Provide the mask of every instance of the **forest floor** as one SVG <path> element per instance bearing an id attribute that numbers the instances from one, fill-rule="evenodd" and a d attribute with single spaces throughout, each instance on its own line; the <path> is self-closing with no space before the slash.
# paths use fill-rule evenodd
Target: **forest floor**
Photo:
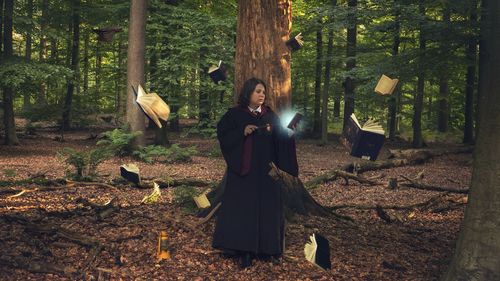
<path id="1" fill-rule="evenodd" d="M 279 265 L 257 259 L 252 267 L 242 271 L 233 259 L 225 257 L 210 247 L 215 220 L 211 220 L 193 231 L 182 222 L 196 222 L 199 218 L 186 212 L 173 201 L 173 188 L 162 189 L 162 196 L 159 202 L 152 204 L 141 204 L 141 199 L 152 191 L 129 186 L 75 185 L 61 185 L 49 190 L 30 183 L 0 187 L 0 280 L 268 280 L 437 280 L 445 270 L 452 256 L 467 200 L 466 195 L 422 190 L 406 187 L 387 189 L 388 178 L 419 178 L 419 183 L 458 189 L 467 189 L 471 181 L 472 153 L 438 156 L 423 164 L 366 172 L 362 176 L 375 178 L 380 184 L 371 186 L 351 180 L 347 183 L 342 179 L 327 182 L 309 192 L 323 206 L 356 205 L 372 206 L 368 209 L 349 207 L 337 208 L 336 213 L 353 218 L 349 221 L 333 217 L 297 217 L 286 224 L 286 252 Z M 22 137 L 20 146 L 8 147 L 0 145 L 0 182 L 23 180 L 41 174 L 50 179 L 64 178 L 67 167 L 55 154 L 64 148 L 87 149 L 95 146 L 95 140 L 89 140 L 89 131 L 83 130 L 65 133 L 65 143 L 55 140 L 59 133 L 49 130 L 42 130 L 33 138 Z M 167 164 L 146 164 L 138 161 L 142 178 L 171 177 L 175 179 L 194 178 L 216 182 L 222 178 L 225 168 L 223 158 L 208 155 L 218 145 L 216 141 L 192 137 L 184 139 L 171 134 L 171 141 L 186 146 L 196 145 L 199 152 L 189 163 Z M 323 173 L 360 159 L 350 157 L 334 136 L 328 145 L 320 146 L 313 140 L 299 139 L 297 147 L 301 181 L 305 182 Z M 305 260 L 303 248 L 312 233 L 319 233 L 329 239 L 332 269 L 326 272 Z M 119 177 L 119 166 L 136 160 L 116 157 L 99 165 L 99 182 L 106 182 Z M 82 199 L 101 205 L 115 196 L 121 209 L 100 220 L 93 210 L 81 204 Z M 162 229 L 168 233 L 171 259 L 157 262 L 156 255 L 158 234 Z M 372 207 L 392 205 L 407 206 L 424 202 L 428 203 L 420 207 L 398 210 L 385 210 L 395 218 L 389 223 L 383 220 Z M 409 148 L 405 142 L 389 142 L 385 145 L 390 148 Z M 7 191 L 12 188 L 31 190 L 15 197 Z M 450 147 L 450 144 L 429 144 L 430 148 Z"/>

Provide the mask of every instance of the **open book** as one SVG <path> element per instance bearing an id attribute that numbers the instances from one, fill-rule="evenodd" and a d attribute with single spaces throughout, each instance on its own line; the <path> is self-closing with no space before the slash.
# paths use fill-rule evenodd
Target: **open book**
<path id="1" fill-rule="evenodd" d="M 144 90 L 141 85 L 138 85 L 137 93 L 133 87 L 136 96 L 136 101 L 139 106 L 146 116 L 151 120 L 160 128 L 162 128 L 162 125 L 159 119 L 167 121 L 170 113 L 170 109 L 168 105 L 155 93 L 151 93 L 147 94 Z"/>
<path id="2" fill-rule="evenodd" d="M 220 60 L 218 65 L 215 65 L 209 68 L 208 73 L 214 83 L 218 84 L 221 81 L 225 81 L 227 77 L 226 74 L 226 68 L 223 63 L 222 65 L 222 60 Z"/>
<path id="3" fill-rule="evenodd" d="M 287 41 L 286 40 L 286 44 L 292 51 L 296 51 L 300 49 L 303 45 L 303 37 L 300 32 L 296 36 L 291 38 Z"/>
<path id="4" fill-rule="evenodd" d="M 346 124 L 346 128 L 345 128 L 341 139 L 343 144 L 348 148 L 352 156 L 374 161 L 377 157 L 385 139 L 385 132 L 381 125 L 372 119 L 369 119 L 362 127 L 353 112 Z"/>
<path id="5" fill-rule="evenodd" d="M 383 95 L 391 95 L 394 91 L 399 81 L 398 79 L 392 79 L 385 75 L 382 75 L 377 84 L 374 90 L 376 94 Z"/>
<path id="6" fill-rule="evenodd" d="M 305 259 L 325 270 L 331 269 L 330 252 L 330 248 L 328 240 L 322 236 L 318 234 L 314 234 L 310 236 L 310 241 L 306 244 L 304 248 Z"/>

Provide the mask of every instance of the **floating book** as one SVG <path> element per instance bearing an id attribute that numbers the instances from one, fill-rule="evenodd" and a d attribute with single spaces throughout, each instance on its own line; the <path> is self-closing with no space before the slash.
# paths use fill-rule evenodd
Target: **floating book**
<path id="1" fill-rule="evenodd" d="M 304 250 L 305 258 L 312 263 L 316 265 L 325 270 L 331 269 L 330 252 L 330 248 L 328 240 L 322 236 L 318 234 L 314 234 L 310 236 L 310 241 L 305 245 Z"/>
<path id="2" fill-rule="evenodd" d="M 227 77 L 226 72 L 226 68 L 223 63 L 222 65 L 222 60 L 220 60 L 218 65 L 215 65 L 209 68 L 208 73 L 214 83 L 218 84 L 221 81 L 225 81 Z"/>
<path id="3" fill-rule="evenodd" d="M 341 139 L 343 144 L 349 149 L 351 155 L 365 159 L 375 161 L 384 142 L 385 138 L 385 133 L 383 128 L 375 120 L 369 119 L 362 127 L 356 117 L 353 112 L 346 124 L 346 127 Z"/>
<path id="4" fill-rule="evenodd" d="M 125 164 L 121 166 L 120 167 L 120 173 L 122 177 L 135 184 L 135 185 L 139 185 L 140 183 L 140 178 L 139 169 L 135 164 L 129 163 L 131 164 Z"/>
<path id="5" fill-rule="evenodd" d="M 298 34 L 294 37 L 290 38 L 287 42 L 286 40 L 286 44 L 292 51 L 296 51 L 300 49 L 303 45 L 303 37 L 300 32 L 299 34 Z"/>
<path id="6" fill-rule="evenodd" d="M 391 95 L 395 89 L 399 81 L 398 79 L 392 79 L 385 75 L 382 75 L 377 84 L 374 90 L 376 94 L 383 95 Z"/>
<path id="7" fill-rule="evenodd" d="M 122 28 L 118 27 L 106 27 L 102 28 L 97 28 L 91 29 L 94 31 L 93 32 L 97 33 L 98 37 L 98 41 L 107 42 L 112 42 L 113 38 L 115 33 L 123 31 L 122 30 Z"/>
<path id="8" fill-rule="evenodd" d="M 292 129 L 297 126 L 297 125 L 301 120 L 303 117 L 303 115 L 302 114 L 297 112 L 287 126 L 287 128 Z"/>
<path id="9" fill-rule="evenodd" d="M 195 202 L 198 208 L 202 209 L 207 208 L 211 206 L 210 202 L 208 199 L 206 195 L 209 191 L 209 189 L 206 190 L 198 196 L 194 196 L 193 199 Z"/>
<path id="10" fill-rule="evenodd" d="M 136 95 L 136 101 L 139 106 L 148 118 L 154 122 L 159 128 L 162 128 L 162 125 L 159 119 L 167 121 L 170 113 L 170 109 L 168 105 L 155 93 L 151 93 L 147 94 L 144 90 L 141 85 L 138 85 L 138 89 L 136 93 L 134 88 L 133 88 Z"/>

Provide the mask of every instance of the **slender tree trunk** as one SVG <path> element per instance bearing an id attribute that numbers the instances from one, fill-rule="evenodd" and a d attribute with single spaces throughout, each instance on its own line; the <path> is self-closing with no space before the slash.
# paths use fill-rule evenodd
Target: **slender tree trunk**
<path id="1" fill-rule="evenodd" d="M 238 12 L 237 33 L 235 63 L 235 101 L 245 80 L 255 76 L 265 81 L 268 87 L 267 92 L 266 103 L 276 110 L 279 111 L 290 107 L 291 95 L 291 79 L 290 60 L 291 56 L 290 51 L 284 43 L 289 37 L 291 26 L 291 0 L 278 0 L 274 1 L 260 0 L 249 1 L 247 0 L 238 0 Z"/>
<path id="2" fill-rule="evenodd" d="M 498 143 L 500 136 L 500 112 L 498 108 L 500 101 L 500 80 L 498 76 L 500 69 L 500 24 L 500 3 L 495 0 L 482 0 L 481 31 L 481 43 L 482 47 L 480 55 L 479 62 L 483 70 L 479 88 L 481 92 L 479 102 L 480 110 L 478 135 L 474 152 L 474 158 L 471 188 L 462 226 L 457 243 L 455 253 L 447 272 L 443 277 L 443 281 L 468 280 L 500 280 L 500 187 L 500 160 L 500 147 Z"/>
<path id="3" fill-rule="evenodd" d="M 85 31 L 84 36 L 84 44 L 83 65 L 83 90 L 84 96 L 88 97 L 89 81 L 89 47 L 90 33 Z"/>
<path id="4" fill-rule="evenodd" d="M 320 20 L 316 34 L 316 61 L 315 84 L 314 108 L 314 118 L 313 131 L 314 135 L 319 135 L 321 128 L 321 117 L 320 113 L 321 105 L 321 82 L 322 64 L 323 56 L 322 51 L 323 47 L 322 32 L 322 24 Z"/>
<path id="5" fill-rule="evenodd" d="M 394 139 L 396 135 L 397 121 L 397 114 L 398 104 L 401 95 L 400 90 L 401 86 L 397 84 L 397 87 L 389 99 L 388 104 L 388 110 L 389 114 L 388 123 L 389 135 L 389 139 Z M 392 56 L 394 57 L 398 56 L 399 52 L 400 38 L 400 30 L 401 12 L 399 6 L 400 5 L 399 0 L 394 0 L 394 6 L 393 11 L 395 20 L 394 25 L 394 30 L 392 50 Z"/>
<path id="6" fill-rule="evenodd" d="M 328 29 L 328 35 L 327 52 L 325 64 L 325 73 L 324 86 L 322 100 L 322 144 L 326 144 L 328 140 L 328 101 L 330 85 L 331 77 L 331 66 L 333 58 L 333 30 L 330 26 Z M 334 5 L 335 7 L 335 2 Z"/>
<path id="7" fill-rule="evenodd" d="M 71 113 L 75 83 L 78 87 L 79 75 L 79 55 L 80 23 L 80 0 L 72 0 L 73 11 L 72 22 L 73 32 L 72 48 L 71 55 L 71 68 L 74 72 L 74 77 L 68 82 L 67 91 L 65 98 L 64 107 L 62 118 L 62 130 L 65 130 L 71 128 Z"/>
<path id="8" fill-rule="evenodd" d="M 40 19 L 40 37 L 39 60 L 40 62 L 44 62 L 46 58 L 46 32 L 48 24 L 48 0 L 42 0 L 42 13 Z M 47 84 L 43 82 L 40 86 L 40 91 L 37 97 L 36 102 L 37 105 L 45 105 L 47 102 Z"/>
<path id="9" fill-rule="evenodd" d="M 349 9 L 348 16 L 347 41 L 346 66 L 347 76 L 344 82 L 345 95 L 344 96 L 344 109 L 343 132 L 346 128 L 346 124 L 349 119 L 351 114 L 354 113 L 355 103 L 355 81 L 352 73 L 348 73 L 356 67 L 356 54 L 357 20 L 357 0 L 348 0 L 348 5 Z"/>
<path id="10" fill-rule="evenodd" d="M 207 126 L 210 118 L 210 105 L 209 96 L 206 88 L 204 85 L 208 82 L 204 79 L 200 79 L 200 83 L 198 99 L 198 115 L 200 124 L 203 126 Z M 199 69 L 201 69 L 203 73 L 207 73 L 209 66 L 204 64 L 208 51 L 206 47 L 202 46 L 199 52 L 200 61 L 200 65 Z"/>
<path id="11" fill-rule="evenodd" d="M 96 46 L 95 52 L 96 56 L 95 69 L 95 84 L 94 99 L 95 105 L 98 109 L 99 107 L 99 99 L 101 95 L 101 89 L 102 69 L 102 55 L 101 51 L 102 47 L 102 42 L 98 40 Z"/>
<path id="12" fill-rule="evenodd" d="M 50 50 L 51 48 L 50 57 L 50 61 L 55 64 L 59 63 L 58 53 L 57 44 L 57 38 L 51 38 L 50 41 Z"/>
<path id="13" fill-rule="evenodd" d="M 142 132 L 142 135 L 138 137 L 136 143 L 139 145 L 145 145 L 145 124 L 144 115 L 135 102 L 135 96 L 133 88 L 137 90 L 139 84 L 144 85 L 145 80 L 144 73 L 145 41 L 146 14 L 147 10 L 147 0 L 131 0 L 129 27 L 129 39 L 127 57 L 127 122 L 130 126 L 131 132 Z"/>
<path id="14" fill-rule="evenodd" d="M 13 89 L 10 87 L 3 87 L 3 102 L 4 116 L 5 138 L 5 145 L 15 145 L 19 144 L 19 142 L 16 134 L 15 125 L 13 103 Z M 3 41 L 4 49 L 3 58 L 8 59 L 12 57 L 13 53 L 13 42 L 12 38 L 13 30 L 13 15 L 14 5 L 13 0 L 5 0 L 4 23 L 4 34 Z"/>
<path id="15" fill-rule="evenodd" d="M 439 84 L 438 112 L 438 120 L 437 120 L 439 132 L 448 132 L 449 117 L 448 98 L 449 94 L 448 77 L 449 69 L 449 65 L 446 59 L 448 51 L 446 47 L 448 44 L 448 38 L 450 22 L 450 8 L 448 2 L 444 2 L 443 13 L 443 23 L 445 26 L 441 35 L 440 51 L 441 55 L 441 59 L 446 61 L 442 61 L 442 71 L 440 71 Z"/>
<path id="16" fill-rule="evenodd" d="M 117 80 L 119 81 L 118 96 L 117 106 L 116 115 L 117 113 L 116 120 L 123 120 L 123 116 L 125 115 L 126 106 L 124 98 L 126 90 L 125 76 L 123 75 L 124 71 L 124 36 L 119 35 L 118 38 L 118 67 Z"/>
<path id="17" fill-rule="evenodd" d="M 31 61 L 32 57 L 32 40 L 31 27 L 28 27 L 28 29 L 26 35 L 25 56 L 27 61 Z M 26 110 L 31 104 L 30 97 L 31 99 L 31 92 L 27 90 L 23 93 L 24 103 L 23 101 L 23 106 Z M 27 12 L 27 16 L 29 20 L 32 20 L 33 16 L 33 0 L 27 0 L 27 4 L 26 6 Z"/>
<path id="18" fill-rule="evenodd" d="M 421 123 L 423 103 L 424 93 L 425 73 L 424 64 L 425 56 L 426 42 L 424 30 L 424 20 L 422 19 L 420 23 L 419 32 L 419 48 L 420 52 L 418 64 L 418 68 L 417 89 L 414 96 L 414 113 L 412 122 L 413 128 L 413 147 L 418 148 L 423 146 Z M 419 5 L 419 12 L 421 17 L 425 17 L 425 10 L 424 1 L 420 0 Z"/>
<path id="19" fill-rule="evenodd" d="M 3 33 L 4 13 L 4 0 L 0 0 L 0 57 L 3 57 L 3 34 L 5 33 Z"/>
<path id="20" fill-rule="evenodd" d="M 467 69 L 466 76 L 465 99 L 464 112 L 465 122 L 464 126 L 463 143 L 470 144 L 474 142 L 474 86 L 476 77 L 477 51 L 477 41 L 475 33 L 468 38 L 468 42 L 466 47 Z M 478 0 L 471 0 L 469 8 L 469 24 L 471 28 L 477 24 L 477 8 Z"/>

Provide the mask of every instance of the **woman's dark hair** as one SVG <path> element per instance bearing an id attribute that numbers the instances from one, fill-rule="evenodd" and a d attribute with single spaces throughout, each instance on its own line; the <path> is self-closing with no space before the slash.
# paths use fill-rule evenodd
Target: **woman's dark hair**
<path id="1" fill-rule="evenodd" d="M 250 98 L 255 89 L 258 84 L 262 84 L 264 86 L 265 92 L 266 94 L 267 92 L 267 87 L 265 83 L 261 80 L 257 78 L 250 78 L 244 82 L 243 86 L 238 99 L 238 104 L 241 106 L 249 106 L 250 102 Z"/>

